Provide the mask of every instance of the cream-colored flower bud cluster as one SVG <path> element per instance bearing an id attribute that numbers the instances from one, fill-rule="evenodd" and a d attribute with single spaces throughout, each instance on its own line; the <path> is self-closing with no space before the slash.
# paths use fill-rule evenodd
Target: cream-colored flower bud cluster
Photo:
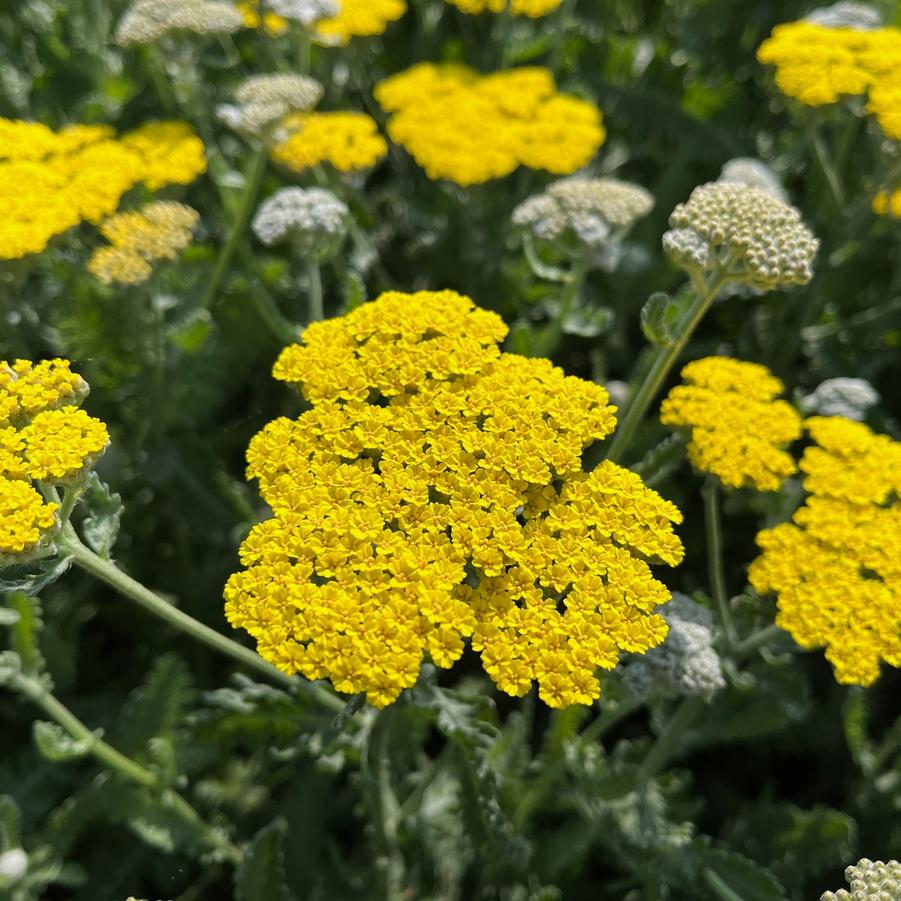
<path id="1" fill-rule="evenodd" d="M 184 31 L 207 35 L 234 33 L 244 26 L 243 16 L 231 3 L 212 0 L 135 0 L 120 21 L 114 36 L 115 43 L 124 47 L 155 42 L 168 33 L 179 31 Z"/>
<path id="2" fill-rule="evenodd" d="M 840 377 L 823 381 L 813 392 L 802 399 L 801 406 L 805 413 L 823 416 L 838 416 L 857 421 L 863 421 L 866 417 L 868 410 L 879 402 L 881 396 L 866 380 L 858 378 Z"/>
<path id="3" fill-rule="evenodd" d="M 886 863 L 881 861 L 873 861 L 863 858 L 856 865 L 846 868 L 845 877 L 851 888 L 850 892 L 844 889 L 834 892 L 827 892 L 822 895 L 820 901 L 897 901 L 901 896 L 901 863 L 892 859 Z"/>
<path id="4" fill-rule="evenodd" d="M 880 28 L 883 24 L 880 12 L 870 4 L 842 0 L 830 6 L 815 9 L 805 17 L 804 21 L 824 27 L 831 28 L 844 28 L 869 31 Z"/>
<path id="5" fill-rule="evenodd" d="M 664 248 L 676 263 L 686 268 L 707 271 L 724 270 L 732 281 L 763 289 L 807 284 L 812 278 L 812 264 L 820 243 L 803 224 L 798 210 L 759 188 L 728 182 L 712 182 L 696 188 L 687 202 L 677 206 L 670 217 L 671 230 L 664 235 Z"/>
<path id="6" fill-rule="evenodd" d="M 646 696 L 656 689 L 668 690 L 710 701 L 716 693 L 726 686 L 719 656 L 714 648 L 713 617 L 710 611 L 685 595 L 673 592 L 672 600 L 658 609 L 670 628 L 664 642 L 643 655 L 630 658 L 625 667 L 623 676 L 626 687 L 634 694 L 640 697 Z"/>
<path id="7" fill-rule="evenodd" d="M 341 4 L 335 0 L 266 0 L 263 7 L 285 19 L 296 21 L 307 27 L 323 19 L 330 18 L 338 15 L 341 10 Z"/>
<path id="8" fill-rule="evenodd" d="M 235 130 L 255 135 L 261 134 L 270 126 L 277 123 L 290 113 L 309 111 L 315 107 L 323 96 L 323 86 L 314 79 L 298 74 L 254 75 L 244 80 L 234 92 L 235 104 L 222 104 L 217 109 L 217 114 L 221 121 Z"/>
<path id="9" fill-rule="evenodd" d="M 651 210 L 654 202 L 652 195 L 640 186 L 613 178 L 595 178 L 574 176 L 553 182 L 544 193 L 529 198 L 515 209 L 512 218 L 514 225 L 528 229 L 536 238 L 552 242 L 573 242 L 591 250 L 602 246 L 615 232 L 622 232 Z"/>
<path id="10" fill-rule="evenodd" d="M 324 261 L 336 253 L 347 232 L 347 227 L 350 211 L 346 204 L 326 189 L 289 187 L 278 190 L 260 205 L 252 224 L 253 231 L 263 243 L 269 245 L 290 240 L 296 244 L 300 253 L 317 261 Z"/>

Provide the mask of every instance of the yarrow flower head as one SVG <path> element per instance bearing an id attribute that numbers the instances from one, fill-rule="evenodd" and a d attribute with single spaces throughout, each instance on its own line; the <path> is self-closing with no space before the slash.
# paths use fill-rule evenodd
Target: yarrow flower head
<path id="1" fill-rule="evenodd" d="M 283 127 L 290 134 L 273 147 L 272 160 L 298 172 L 326 162 L 342 173 L 355 172 L 372 167 L 387 154 L 387 143 L 379 132 L 376 121 L 365 114 L 356 112 L 316 112 L 288 116 Z"/>
<path id="2" fill-rule="evenodd" d="M 722 168 L 718 181 L 744 184 L 765 191 L 784 203 L 788 203 L 788 197 L 778 176 L 771 167 L 759 159 L 748 157 L 739 157 L 728 161 Z"/>
<path id="3" fill-rule="evenodd" d="M 635 221 L 649 212 L 654 202 L 651 194 L 638 185 L 611 178 L 596 178 L 573 176 L 552 183 L 543 193 L 527 199 L 514 210 L 512 217 L 514 225 L 527 230 L 534 238 L 551 245 L 568 256 L 579 257 L 598 252 L 610 244 L 615 244 Z"/>
<path id="4" fill-rule="evenodd" d="M 336 0 L 265 0 L 264 6 L 283 19 L 297 21 L 306 28 L 322 19 L 337 15 L 341 9 L 341 4 Z"/>
<path id="5" fill-rule="evenodd" d="M 309 325 L 300 344 L 285 349 L 274 368 L 274 377 L 299 388 L 311 408 L 296 419 L 273 420 L 249 445 L 248 471 L 275 515 L 252 529 L 240 552 L 245 569 L 231 577 L 225 591 L 227 619 L 256 638 L 260 654 L 286 672 L 330 680 L 340 692 L 364 692 L 372 705 L 385 707 L 416 682 L 424 657 L 447 669 L 462 655 L 466 638 L 501 691 L 520 697 L 537 681 L 541 698 L 554 708 L 589 702 L 601 693 L 595 670 L 615 667 L 620 651 L 641 653 L 663 641 L 667 624 L 654 610 L 670 596 L 651 574 L 649 562 L 679 563 L 683 549 L 671 526 L 681 515 L 633 473 L 606 461 L 588 474 L 582 470 L 582 451 L 614 430 L 615 416 L 603 387 L 565 375 L 548 361 L 500 353 L 498 345 L 508 330 L 496 314 L 475 308 L 470 299 L 448 292 L 390 293 L 339 318 Z"/>
<path id="6" fill-rule="evenodd" d="M 663 237 L 664 249 L 676 263 L 686 269 L 704 272 L 726 271 L 730 281 L 766 290 L 808 283 L 812 277 L 812 264 L 820 243 L 803 224 L 798 210 L 764 191 L 747 185 L 715 181 L 696 188 L 687 202 L 677 206 L 669 218 L 671 228 Z"/>
<path id="7" fill-rule="evenodd" d="M 487 11 L 494 13 L 501 13 L 508 9 L 511 15 L 523 15 L 533 18 L 538 18 L 544 16 L 557 9 L 561 4 L 562 0 L 448 0 L 446 1 L 466 14 L 475 14 Z"/>
<path id="8" fill-rule="evenodd" d="M 865 858 L 858 861 L 857 865 L 849 866 L 845 871 L 845 878 L 851 889 L 849 893 L 845 888 L 835 892 L 826 892 L 821 895 L 820 901 L 893 901 L 901 897 L 901 863 L 895 860 L 884 861 L 873 861 Z"/>
<path id="9" fill-rule="evenodd" d="M 14 139 L 5 145 L 0 141 L 0 200 L 5 214 L 0 228 L 0 259 L 12 259 L 42 251 L 53 236 L 62 233 L 82 221 L 99 222 L 114 212 L 127 191 L 141 183 L 153 191 L 170 184 L 189 184 L 207 168 L 203 144 L 187 123 L 175 122 L 149 123 L 117 139 L 110 129 L 79 126 L 54 132 L 44 127 L 32 128 L 34 123 L 0 120 L 0 139 L 6 134 Z M 23 147 L 18 139 L 32 133 L 37 138 L 30 148 Z"/>
<path id="10" fill-rule="evenodd" d="M 777 593 L 779 611 L 776 621 L 803 648 L 826 647 L 826 657 L 833 665 L 837 681 L 844 684 L 869 685 L 878 679 L 881 660 L 895 667 L 901 666 L 901 443 L 872 432 L 866 425 L 839 417 L 814 417 L 804 423 L 815 443 L 805 451 L 800 464 L 808 497 L 791 521 L 761 532 L 756 539 L 763 553 L 750 567 L 749 578 L 756 591 Z"/>
<path id="11" fill-rule="evenodd" d="M 382 34 L 386 31 L 388 24 L 399 19 L 406 13 L 408 8 L 406 0 L 340 0 L 340 10 L 332 17 L 318 21 L 315 27 L 316 34 L 322 42 L 337 45 L 346 45 L 353 37 L 368 37 Z"/>
<path id="12" fill-rule="evenodd" d="M 642 655 L 629 658 L 623 670 L 623 681 L 628 690 L 639 697 L 645 697 L 658 689 L 701 698 L 709 703 L 717 692 L 726 687 L 719 656 L 714 647 L 713 614 L 686 595 L 674 593 L 671 601 L 658 609 L 668 625 L 668 633 L 664 643 Z"/>
<path id="13" fill-rule="evenodd" d="M 796 471 L 794 460 L 783 448 L 801 436 L 801 417 L 788 402 L 776 399 L 784 390 L 781 382 L 763 365 L 714 356 L 689 363 L 681 372 L 685 384 L 674 387 L 661 406 L 661 422 L 670 427 L 690 430 L 689 459 L 698 470 L 714 475 L 726 486 L 733 488 L 749 486 L 762 491 L 777 491 L 786 478 Z"/>
<path id="14" fill-rule="evenodd" d="M 383 81 L 375 88 L 375 98 L 390 115 L 387 129 L 390 138 L 405 148 L 432 179 L 448 179 L 465 187 L 509 175 L 521 165 L 562 175 L 569 174 L 589 164 L 606 137 L 600 112 L 592 103 L 557 91 L 552 72 L 542 68 L 522 68 L 483 75 L 461 65 L 423 63 Z"/>
<path id="15" fill-rule="evenodd" d="M 132 285 L 145 281 L 152 272 L 151 263 L 164 259 L 175 259 L 180 251 L 190 243 L 200 215 L 192 208 L 176 201 L 159 201 L 147 205 L 140 210 L 117 214 L 105 220 L 100 230 L 110 243 L 94 251 L 87 265 L 88 271 L 105 284 L 118 283 Z"/>
<path id="16" fill-rule="evenodd" d="M 323 86 L 314 79 L 298 74 L 254 75 L 244 80 L 233 93 L 237 105 L 222 104 L 217 109 L 217 116 L 231 128 L 250 135 L 261 136 L 292 112 L 306 112 L 316 106 L 323 96 Z"/>
<path id="17" fill-rule="evenodd" d="M 869 409 L 879 403 L 880 395 L 865 379 L 843 377 L 825 380 L 810 394 L 802 398 L 801 405 L 805 413 L 826 416 L 838 416 L 857 421 L 863 421 L 866 417 Z"/>
<path id="18" fill-rule="evenodd" d="M 169 33 L 180 31 L 208 35 L 235 33 L 245 25 L 242 15 L 232 3 L 215 0 L 135 0 L 122 18 L 115 32 L 114 41 L 121 46 L 152 43 Z"/>
<path id="19" fill-rule="evenodd" d="M 350 211 L 346 204 L 326 189 L 289 187 L 278 190 L 261 204 L 252 222 L 253 231 L 263 243 L 269 245 L 286 241 L 294 242 L 302 256 L 321 262 L 334 257 L 346 236 Z"/>
<path id="20" fill-rule="evenodd" d="M 0 564 L 19 563 L 41 547 L 56 525 L 57 503 L 46 503 L 32 481 L 54 485 L 74 482 L 84 477 L 108 445 L 109 439 L 105 425 L 77 408 L 89 390 L 83 379 L 72 371 L 67 360 L 50 360 L 35 364 L 19 359 L 12 363 L 0 362 Z"/>

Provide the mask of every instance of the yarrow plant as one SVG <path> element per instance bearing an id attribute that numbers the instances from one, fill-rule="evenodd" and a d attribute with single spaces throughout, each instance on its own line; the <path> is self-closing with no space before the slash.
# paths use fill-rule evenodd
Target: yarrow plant
<path id="1" fill-rule="evenodd" d="M 245 570 L 230 578 L 226 591 L 228 621 L 255 636 L 260 654 L 287 672 L 299 672 L 311 679 L 329 678 L 341 693 L 364 693 L 371 704 L 383 708 L 416 682 L 425 656 L 444 669 L 461 657 L 467 637 L 500 690 L 519 697 L 537 681 L 541 698 L 552 707 L 590 703 L 602 690 L 594 671 L 614 668 L 622 651 L 641 653 L 660 643 L 666 634 L 665 621 L 653 610 L 670 595 L 652 576 L 648 562 L 679 563 L 683 550 L 671 527 L 682 516 L 631 472 L 606 462 L 587 474 L 580 463 L 584 447 L 607 436 L 616 422 L 604 388 L 565 375 L 549 363 L 500 353 L 497 344 L 507 332 L 501 320 L 454 292 L 388 294 L 341 318 L 309 326 L 301 344 L 285 349 L 274 369 L 275 377 L 299 388 L 313 408 L 296 419 L 276 419 L 250 444 L 248 475 L 259 480 L 261 493 L 276 515 L 253 529 L 240 551 Z"/>
<path id="2" fill-rule="evenodd" d="M 387 143 L 379 132 L 377 123 L 367 114 L 356 112 L 316 112 L 288 116 L 283 123 L 284 129 L 290 135 L 279 139 L 272 152 L 272 160 L 296 172 L 302 172 L 310 168 L 326 163 L 342 173 L 357 172 L 374 167 L 387 153 Z"/>
<path id="3" fill-rule="evenodd" d="M 432 179 L 447 179 L 466 187 L 508 175 L 521 166 L 562 174 L 572 173 L 590 162 L 605 139 L 601 113 L 591 102 L 558 92 L 551 71 L 540 68 L 522 68 L 483 75 L 461 65 L 423 63 L 378 83 L 374 96 L 390 116 L 387 128 L 390 139 L 404 147 Z M 477 121 L 480 127 L 474 132 L 470 125 Z"/>
<path id="4" fill-rule="evenodd" d="M 801 405 L 805 413 L 823 416 L 838 416 L 857 421 L 865 420 L 870 409 L 880 402 L 880 395 L 865 379 L 841 377 L 825 380 L 811 393 L 801 398 Z"/>
<path id="5" fill-rule="evenodd" d="M 796 471 L 795 461 L 784 448 L 802 435 L 801 417 L 790 404 L 777 398 L 784 390 L 782 383 L 764 366 L 723 357 L 709 357 L 689 363 L 682 371 L 683 384 L 673 388 L 661 406 L 661 421 L 667 426 L 689 430 L 688 452 L 691 462 L 698 470 L 714 475 L 726 486 L 733 488 L 748 486 L 764 491 L 777 491 L 786 478 Z"/>
<path id="6" fill-rule="evenodd" d="M 323 87 L 315 79 L 299 74 L 255 75 L 244 80 L 234 91 L 235 104 L 222 104 L 217 109 L 218 117 L 230 127 L 247 135 L 268 141 L 274 126 L 278 125 L 290 113 L 307 111 L 316 106 L 323 96 Z"/>
<path id="7" fill-rule="evenodd" d="M 901 667 L 901 571 L 898 552 L 901 531 L 901 442 L 873 433 L 866 425 L 838 417 L 814 417 L 804 423 L 815 443 L 805 451 L 800 464 L 808 497 L 791 522 L 761 532 L 756 540 L 763 553 L 749 568 L 750 583 L 761 593 L 777 593 L 779 610 L 776 622 L 804 648 L 824 647 L 839 683 L 870 686 L 879 678 L 880 662 Z"/>
<path id="8" fill-rule="evenodd" d="M 244 21 L 240 13 L 231 3 L 220 0 L 179 0 L 178 4 L 166 0 L 135 0 L 123 16 L 115 32 L 115 42 L 123 47 L 152 43 L 173 32 L 185 32 L 202 35 L 217 35 L 234 33 L 244 26 Z"/>

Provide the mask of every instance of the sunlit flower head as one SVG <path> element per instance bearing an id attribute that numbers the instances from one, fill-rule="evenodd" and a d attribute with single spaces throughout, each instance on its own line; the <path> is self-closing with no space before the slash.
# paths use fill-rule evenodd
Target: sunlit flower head
<path id="1" fill-rule="evenodd" d="M 290 241 L 302 257 L 321 262 L 334 256 L 346 235 L 350 213 L 346 204 L 326 189 L 289 187 L 280 189 L 262 203 L 254 217 L 252 227 L 258 238 L 267 245 Z"/>
<path id="2" fill-rule="evenodd" d="M 285 131 L 290 133 L 273 148 L 272 159 L 296 172 L 325 163 L 343 173 L 359 171 L 372 167 L 387 154 L 387 143 L 378 130 L 377 122 L 365 114 L 356 112 L 316 112 L 289 116 L 284 123 Z"/>
<path id="3" fill-rule="evenodd" d="M 213 0 L 134 0 L 120 21 L 114 36 L 115 43 L 121 46 L 152 43 L 173 32 L 184 32 L 206 35 L 228 34 L 239 30 L 244 24 L 242 15 L 232 3 Z"/>

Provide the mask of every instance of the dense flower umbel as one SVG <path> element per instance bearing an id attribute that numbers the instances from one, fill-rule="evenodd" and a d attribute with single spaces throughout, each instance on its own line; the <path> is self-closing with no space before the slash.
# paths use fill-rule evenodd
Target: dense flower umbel
<path id="1" fill-rule="evenodd" d="M 689 458 L 697 469 L 715 475 L 724 485 L 734 488 L 749 486 L 762 491 L 777 491 L 785 479 L 796 471 L 794 460 L 783 448 L 801 436 L 801 417 L 788 402 L 776 399 L 784 390 L 781 382 L 764 366 L 723 357 L 708 357 L 688 364 L 681 372 L 685 384 L 674 387 L 661 406 L 661 421 L 669 427 L 690 429 Z"/>
<path id="2" fill-rule="evenodd" d="M 670 217 L 670 230 L 664 234 L 663 247 L 675 262 L 686 269 L 707 272 L 725 268 L 731 281 L 766 290 L 793 285 L 806 285 L 812 278 L 812 264 L 820 243 L 803 224 L 798 210 L 759 188 L 733 182 L 712 182 L 696 188 L 687 202 L 677 205 Z"/>
<path id="3" fill-rule="evenodd" d="M 776 83 L 783 93 L 807 105 L 817 106 L 835 103 L 845 96 L 868 95 L 868 111 L 873 114 L 887 136 L 894 139 L 901 139 L 901 29 L 893 27 L 873 28 L 869 26 L 831 26 L 820 21 L 801 20 L 777 26 L 770 37 L 758 48 L 758 60 L 776 65 Z"/>
<path id="4" fill-rule="evenodd" d="M 12 363 L 0 362 L 0 563 L 14 562 L 37 549 L 55 523 L 56 504 L 46 503 L 31 482 L 35 480 L 50 484 L 69 482 L 85 474 L 107 446 L 109 439 L 104 423 L 89 416 L 77 406 L 87 394 L 87 384 L 71 370 L 67 360 L 50 360 L 35 364 L 19 359 Z"/>
<path id="5" fill-rule="evenodd" d="M 193 208 L 175 201 L 159 201 L 147 205 L 140 210 L 116 214 L 103 222 L 101 232 L 111 244 L 94 251 L 86 267 L 97 279 L 106 284 L 118 283 L 132 285 L 145 281 L 152 272 L 151 263 L 164 259 L 175 259 L 179 251 L 189 244 L 200 216 Z"/>
<path id="6" fill-rule="evenodd" d="M 290 113 L 308 111 L 317 105 L 323 95 L 323 86 L 314 79 L 298 74 L 285 73 L 270 75 L 254 75 L 244 80 L 234 91 L 235 104 L 222 104 L 217 109 L 217 114 L 228 126 L 251 135 L 262 135 L 272 126 L 280 122 Z"/>
<path id="7" fill-rule="evenodd" d="M 407 11 L 407 3 L 403 0 L 340 0 L 340 13 L 317 23 L 316 32 L 327 42 L 340 45 L 346 44 L 353 38 L 379 35 L 385 32 L 388 24 L 401 18 Z"/>
<path id="8" fill-rule="evenodd" d="M 215 0 L 135 0 L 122 18 L 115 33 L 114 40 L 120 46 L 151 43 L 172 32 L 184 31 L 199 34 L 213 35 L 233 33 L 243 26 L 243 17 L 232 3 Z"/>
<path id="9" fill-rule="evenodd" d="M 675 507 L 644 486 L 638 475 L 607 462 L 588 474 L 580 467 L 583 448 L 613 431 L 616 417 L 603 387 L 564 375 L 547 361 L 502 354 L 497 346 L 508 330 L 497 315 L 474 307 L 470 299 L 449 291 L 385 295 L 343 317 L 308 326 L 301 344 L 285 349 L 274 368 L 275 377 L 299 388 L 313 408 L 296 419 L 273 420 L 249 445 L 248 469 L 275 515 L 253 529 L 240 550 L 245 570 L 230 578 L 226 591 L 228 619 L 257 638 L 259 653 L 285 671 L 329 679 L 343 693 L 365 692 L 370 703 L 383 707 L 415 683 L 425 654 L 439 667 L 449 667 L 462 655 L 467 637 L 500 690 L 523 695 L 537 679 L 540 696 L 553 707 L 589 702 L 601 693 L 595 670 L 615 667 L 620 651 L 641 652 L 662 642 L 667 625 L 653 610 L 670 595 L 652 576 L 647 561 L 680 562 L 683 550 L 671 527 L 682 518 Z"/>
<path id="10" fill-rule="evenodd" d="M 365 114 L 356 112 L 315 112 L 288 116 L 284 123 L 285 129 L 291 134 L 275 146 L 272 153 L 273 160 L 297 172 L 326 162 L 341 172 L 352 172 L 372 167 L 387 154 L 387 143 L 378 130 L 377 122 Z"/>
<path id="11" fill-rule="evenodd" d="M 0 120 L 0 134 L 12 137 L 7 145 L 0 140 L 0 205 L 5 213 L 0 220 L 0 259 L 16 258 L 43 250 L 51 238 L 84 221 L 98 222 L 115 211 L 124 193 L 142 182 L 152 191 L 170 184 L 188 184 L 207 168 L 203 145 L 188 124 L 177 122 L 154 122 L 116 139 L 110 129 L 80 126 L 56 132 L 33 123 Z"/>
<path id="12" fill-rule="evenodd" d="M 789 522 L 761 532 L 756 540 L 764 553 L 750 567 L 749 580 L 759 592 L 777 592 L 779 611 L 776 622 L 804 648 L 824 646 L 839 683 L 869 685 L 877 680 L 881 661 L 901 667 L 901 443 L 872 432 L 866 425 L 837 417 L 814 417 L 804 423 L 816 444 L 805 451 L 799 468 L 805 473 L 804 485 L 810 496 Z"/>
<path id="13" fill-rule="evenodd" d="M 880 394 L 864 379 L 845 377 L 840 377 L 823 381 L 813 392 L 801 399 L 801 406 L 805 413 L 826 416 L 838 416 L 859 421 L 865 420 L 869 409 L 880 402 Z"/>
<path id="14" fill-rule="evenodd" d="M 850 893 L 844 889 L 834 892 L 822 893 L 820 901 L 895 901 L 901 897 L 901 863 L 895 860 L 884 861 L 872 861 L 865 858 L 845 870 L 845 878 L 851 889 Z"/>
<path id="15" fill-rule="evenodd" d="M 569 174 L 589 163 L 606 137 L 599 110 L 590 102 L 558 92 L 550 70 L 539 68 L 521 68 L 483 76 L 461 65 L 423 63 L 381 82 L 375 89 L 376 99 L 391 116 L 388 123 L 388 135 L 407 150 L 432 179 L 446 178 L 461 185 L 472 185 L 508 175 L 521 165 L 562 175 Z"/>
<path id="16" fill-rule="evenodd" d="M 562 0 L 446 0 L 466 14 L 475 14 L 487 11 L 495 13 L 500 13 L 508 9 L 512 15 L 523 15 L 535 18 L 539 18 L 557 9 L 561 4 Z"/>
<path id="17" fill-rule="evenodd" d="M 327 189 L 290 187 L 279 189 L 261 204 L 253 219 L 252 227 L 259 240 L 268 245 L 288 241 L 292 241 L 299 256 L 308 261 L 322 262 L 334 256 L 346 236 L 350 212 L 346 204 Z"/>

